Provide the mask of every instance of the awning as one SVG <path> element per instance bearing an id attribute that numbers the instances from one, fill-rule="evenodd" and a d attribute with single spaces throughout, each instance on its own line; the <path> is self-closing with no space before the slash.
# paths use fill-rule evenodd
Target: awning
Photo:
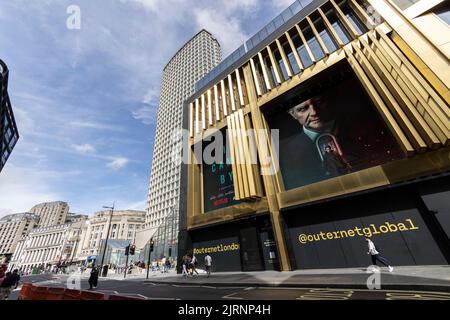
<path id="1" fill-rule="evenodd" d="M 145 247 L 145 245 L 149 243 L 151 238 L 153 237 L 156 232 L 158 228 L 156 227 L 153 228 L 145 229 L 138 232 L 136 232 L 136 237 L 135 242 L 136 248 L 137 248 L 141 249 Z"/>

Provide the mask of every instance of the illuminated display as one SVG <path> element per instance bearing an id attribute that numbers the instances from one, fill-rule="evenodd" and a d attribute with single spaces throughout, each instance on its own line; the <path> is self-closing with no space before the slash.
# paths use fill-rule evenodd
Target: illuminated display
<path id="1" fill-rule="evenodd" d="M 299 94 L 285 99 L 281 98 L 280 111 L 267 117 L 271 128 L 280 130 L 280 168 L 286 190 L 307 185 L 315 182 L 350 173 L 399 159 L 404 158 L 404 154 L 388 129 L 376 112 L 372 103 L 355 79 L 351 78 L 340 82 L 336 85 L 324 89 L 314 90 L 305 94 Z"/>
<path id="2" fill-rule="evenodd" d="M 223 153 L 223 158 L 225 161 L 209 164 L 203 163 L 203 176 L 204 198 L 204 211 L 207 212 L 239 203 L 235 198 L 231 160 L 231 159 L 227 152 L 226 143 L 224 140 Z M 203 141 L 203 151 L 210 143 L 214 143 L 213 138 L 212 141 Z M 225 137 L 225 131 L 222 131 L 222 136 Z M 212 156 L 215 157 L 214 150 L 212 152 Z"/>

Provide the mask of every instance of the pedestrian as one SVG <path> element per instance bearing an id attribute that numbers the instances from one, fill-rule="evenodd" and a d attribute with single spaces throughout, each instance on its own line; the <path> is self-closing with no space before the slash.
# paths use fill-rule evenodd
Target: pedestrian
<path id="1" fill-rule="evenodd" d="M 161 260 L 161 273 L 165 273 L 166 271 L 166 258 L 164 255 L 163 258 Z"/>
<path id="2" fill-rule="evenodd" d="M 20 280 L 20 276 L 18 273 L 18 269 L 15 269 L 12 273 L 8 272 L 6 276 L 3 280 L 0 286 L 0 300 L 6 300 L 10 294 L 12 289 L 12 287 L 17 288 Z"/>
<path id="3" fill-rule="evenodd" d="M 89 290 L 96 289 L 96 288 L 98 284 L 99 271 L 97 267 L 94 263 L 91 271 L 89 280 L 88 281 L 90 286 Z"/>
<path id="4" fill-rule="evenodd" d="M 211 273 L 212 259 L 210 255 L 208 254 L 207 254 L 204 259 L 205 261 L 205 269 L 207 273 L 207 277 L 209 278 Z"/>
<path id="5" fill-rule="evenodd" d="M 191 261 L 191 275 L 194 275 L 194 271 L 198 276 L 198 271 L 196 270 L 198 263 L 197 258 L 193 254 Z"/>
<path id="6" fill-rule="evenodd" d="M 367 254 L 371 254 L 372 265 L 377 265 L 377 261 L 378 261 L 382 264 L 388 267 L 389 272 L 392 272 L 394 269 L 390 264 L 388 260 L 385 258 L 381 256 L 379 251 L 375 245 L 370 239 L 371 238 L 367 237 L 365 238 L 368 244 L 368 250 Z"/>
<path id="7" fill-rule="evenodd" d="M 182 258 L 182 276 L 188 276 L 188 270 L 187 272 L 188 264 L 188 260 L 187 255 L 184 255 Z"/>
<path id="8" fill-rule="evenodd" d="M 167 258 L 165 264 L 166 268 L 166 272 L 169 272 L 171 267 L 171 263 L 170 258 L 171 257 Z"/>

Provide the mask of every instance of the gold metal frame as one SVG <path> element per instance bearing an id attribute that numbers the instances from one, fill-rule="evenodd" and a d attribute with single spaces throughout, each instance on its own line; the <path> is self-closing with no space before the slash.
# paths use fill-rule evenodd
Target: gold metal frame
<path id="1" fill-rule="evenodd" d="M 277 245 L 282 271 L 291 269 L 281 221 L 280 209 L 387 185 L 416 177 L 450 170 L 450 64 L 438 47 L 426 38 L 411 19 L 386 0 L 348 0 L 349 6 L 357 16 L 365 20 L 368 31 L 361 36 L 334 0 L 329 0 L 312 14 L 296 24 L 216 84 L 188 100 L 190 118 L 189 123 L 191 135 L 190 148 L 204 139 L 208 128 L 228 129 L 236 198 L 242 201 L 236 205 L 206 213 L 203 207 L 203 182 L 201 164 L 188 165 L 188 229 L 222 221 L 227 221 L 269 211 Z M 400 160 L 286 191 L 280 171 L 274 175 L 263 174 L 272 168 L 264 163 L 265 159 L 276 157 L 271 153 L 268 125 L 261 109 L 268 103 L 337 63 L 347 61 L 375 106 L 377 110 L 405 154 L 405 158 Z M 252 143 L 242 131 L 250 128 L 266 131 L 265 140 L 256 139 L 259 161 L 258 165 L 251 163 L 249 151 Z M 325 15 L 329 7 L 333 11 L 354 40 L 346 45 Z M 325 54 L 325 58 L 317 61 L 302 31 L 301 25 L 309 26 Z M 339 47 L 335 52 L 329 52 L 316 27 L 313 16 L 322 20 L 325 27 Z M 295 32 L 313 62 L 312 66 L 305 68 L 291 37 Z M 382 23 L 375 27 L 369 22 L 370 18 L 361 5 L 362 1 L 371 5 L 381 15 Z M 286 37 L 300 72 L 295 75 L 280 39 Z M 199 127 L 200 116 L 205 117 L 205 94 L 207 98 L 208 113 L 215 109 L 214 121 Z M 284 82 L 279 63 L 273 53 L 274 48 L 278 49 L 289 78 Z M 274 71 L 274 84 L 269 74 L 271 66 Z M 188 158 L 194 159 L 192 152 Z M 256 66 L 256 60 L 262 68 Z"/>

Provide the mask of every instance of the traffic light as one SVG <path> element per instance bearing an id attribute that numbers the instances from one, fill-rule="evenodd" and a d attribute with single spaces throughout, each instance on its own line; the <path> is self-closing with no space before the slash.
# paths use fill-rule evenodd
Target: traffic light
<path id="1" fill-rule="evenodd" d="M 135 253 L 135 245 L 131 245 L 131 247 L 129 249 L 129 253 L 130 255 L 134 255 Z"/>
<path id="2" fill-rule="evenodd" d="M 151 238 L 150 243 L 150 252 L 153 252 L 154 250 L 154 242 L 153 238 Z"/>
<path id="3" fill-rule="evenodd" d="M 129 245 L 125 247 L 125 255 L 128 256 L 129 254 L 130 249 L 130 245 Z"/>

